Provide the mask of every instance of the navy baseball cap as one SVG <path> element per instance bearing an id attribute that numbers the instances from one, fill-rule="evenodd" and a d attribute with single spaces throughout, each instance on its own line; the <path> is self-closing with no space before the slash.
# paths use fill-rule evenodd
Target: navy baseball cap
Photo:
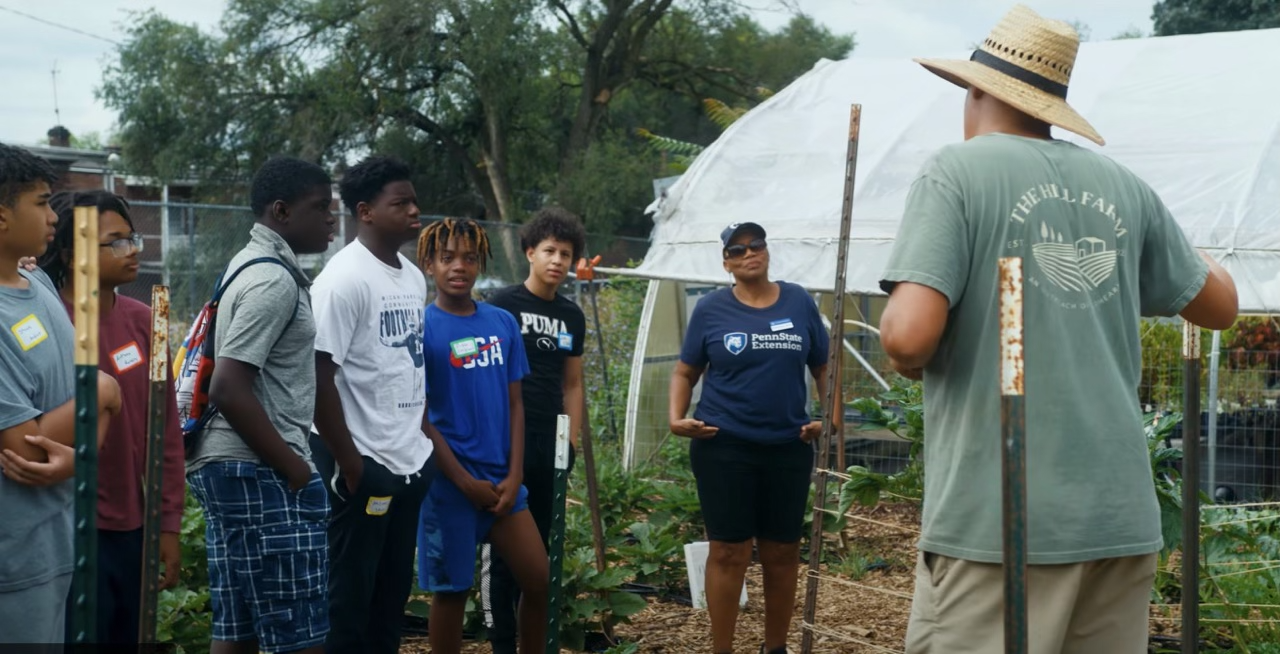
<path id="1" fill-rule="evenodd" d="M 743 222 L 741 223 L 733 223 L 729 225 L 722 231 L 720 236 L 722 243 L 722 247 L 727 247 L 732 239 L 741 232 L 746 231 L 754 232 L 761 239 L 767 238 L 765 229 L 758 224 L 753 222 Z"/>

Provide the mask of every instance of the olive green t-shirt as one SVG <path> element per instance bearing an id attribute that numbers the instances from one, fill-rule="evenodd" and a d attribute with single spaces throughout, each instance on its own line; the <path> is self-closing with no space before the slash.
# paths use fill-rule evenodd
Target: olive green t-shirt
<path id="1" fill-rule="evenodd" d="M 1133 173 L 1108 158 L 1066 142 L 990 134 L 943 148 L 926 163 L 911 189 L 882 286 L 888 292 L 896 282 L 913 282 L 934 288 L 950 300 L 949 320 L 935 356 L 924 370 L 926 439 L 924 448 L 925 488 L 921 549 L 951 557 L 990 563 L 1001 561 L 1001 441 L 999 365 L 998 258 L 1023 257 L 1029 564 L 1059 564 L 1150 553 L 1161 549 L 1160 519 L 1137 394 L 1141 365 L 1140 316 L 1176 316 L 1201 289 L 1209 271 L 1153 190 Z"/>

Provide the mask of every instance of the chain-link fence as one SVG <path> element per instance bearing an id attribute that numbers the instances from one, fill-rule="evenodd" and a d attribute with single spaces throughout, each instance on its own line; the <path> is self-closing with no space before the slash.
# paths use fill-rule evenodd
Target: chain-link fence
<path id="1" fill-rule="evenodd" d="M 138 281 L 119 289 L 122 294 L 149 303 L 152 285 L 163 284 L 170 287 L 172 331 L 180 340 L 195 315 L 211 295 L 216 282 L 233 256 L 247 244 L 255 217 L 246 206 L 132 201 L 131 217 L 144 242 Z M 519 224 L 481 222 L 491 240 L 494 258 L 477 283 L 477 291 L 482 297 L 496 289 L 524 280 L 529 266 L 519 245 Z M 620 266 L 642 259 L 649 247 L 646 239 L 595 234 L 588 234 L 586 254 L 602 256 L 601 265 Z M 356 236 L 356 226 L 345 210 L 338 210 L 339 232 L 329 250 L 322 254 L 300 256 L 300 263 L 313 278 L 334 254 Z M 564 290 L 576 300 L 581 296 L 581 284 L 571 283 Z M 409 259 L 414 260 L 416 245 L 410 242 L 401 250 Z M 422 216 L 424 224 L 441 217 Z"/>
<path id="2" fill-rule="evenodd" d="M 1280 501 L 1280 386 L 1280 327 L 1273 317 L 1244 317 L 1234 327 L 1216 335 L 1203 333 L 1200 430 L 1201 488 L 1217 503 Z M 1181 320 L 1145 320 L 1142 326 L 1142 375 L 1136 398 L 1145 412 L 1165 414 L 1182 411 L 1184 396 Z M 856 411 L 847 411 L 845 453 L 847 466 L 860 465 L 878 473 L 894 473 L 905 467 L 910 444 L 887 433 L 858 431 Z M 888 379 L 893 372 L 873 332 L 850 325 L 845 331 L 876 375 L 846 355 L 844 382 L 845 399 L 878 395 L 881 391 L 878 377 Z M 1181 428 L 1171 433 L 1169 445 L 1181 448 Z"/>
<path id="3" fill-rule="evenodd" d="M 1272 348 L 1277 344 L 1275 318 L 1246 316 L 1225 332 L 1203 334 L 1200 416 L 1183 416 L 1200 422 L 1200 487 L 1217 503 L 1262 502 L 1280 499 L 1280 413 L 1275 402 L 1280 395 L 1280 361 Z M 1181 323 L 1174 321 L 1157 321 L 1144 325 L 1143 378 L 1138 394 L 1145 410 L 1163 413 L 1182 412 L 1184 397 L 1184 363 L 1181 357 Z M 1170 444 L 1182 447 L 1180 427 L 1169 436 Z"/>

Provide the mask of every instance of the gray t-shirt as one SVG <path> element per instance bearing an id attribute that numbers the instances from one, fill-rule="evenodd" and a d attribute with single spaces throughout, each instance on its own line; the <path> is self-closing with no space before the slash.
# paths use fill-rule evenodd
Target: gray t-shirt
<path id="1" fill-rule="evenodd" d="M 40 270 L 20 273 L 31 282 L 28 289 L 0 288 L 0 376 L 0 429 L 6 429 L 36 418 L 74 399 L 74 330 L 66 311 L 49 278 Z M 0 475 L 0 592 L 11 592 L 39 585 L 73 571 L 73 480 L 68 480 L 52 487 L 34 488 L 23 486 Z"/>
<path id="2" fill-rule="evenodd" d="M 1001 443 L 999 361 L 998 258 L 1011 255 L 1023 258 L 1029 563 L 1062 564 L 1156 552 L 1162 545 L 1160 518 L 1137 394 L 1141 369 L 1140 316 L 1176 316 L 1206 283 L 1208 270 L 1155 192 L 1130 171 L 1107 158 L 1069 143 L 991 134 L 941 149 L 924 167 L 911 190 L 883 284 L 888 291 L 895 282 L 913 282 L 937 289 L 950 300 L 949 320 L 934 358 L 923 372 L 926 435 L 922 550 L 983 563 L 1001 561 Z"/>
<path id="3" fill-rule="evenodd" d="M 307 461 L 311 461 L 308 436 L 313 419 L 316 390 L 314 350 L 315 327 L 309 293 L 310 281 L 284 239 L 267 227 L 257 224 L 252 227 L 250 243 L 229 261 L 227 271 L 233 271 L 252 259 L 266 257 L 278 258 L 285 266 L 270 262 L 258 263 L 243 269 L 224 293 L 217 317 L 214 355 L 219 359 L 229 358 L 258 367 L 259 373 L 253 382 L 253 390 L 282 439 Z M 219 413 L 208 425 L 187 457 L 188 473 L 214 461 L 242 461 L 259 462 L 259 458 Z"/>

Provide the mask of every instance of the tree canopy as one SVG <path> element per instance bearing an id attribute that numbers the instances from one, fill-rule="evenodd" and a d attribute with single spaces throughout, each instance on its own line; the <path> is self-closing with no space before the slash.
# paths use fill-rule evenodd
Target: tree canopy
<path id="1" fill-rule="evenodd" d="M 703 100 L 713 96 L 739 107 L 758 102 L 760 88 L 781 89 L 822 58 L 842 59 L 855 47 L 852 35 L 836 35 L 801 13 L 775 32 L 765 29 L 735 0 L 230 0 L 218 33 L 207 33 L 150 11 L 137 16 L 109 68 L 99 94 L 119 115 L 119 136 L 130 171 L 165 178 L 194 177 L 215 182 L 246 179 L 270 154 L 294 154 L 338 169 L 349 159 L 372 150 L 399 155 L 415 166 L 424 211 L 510 221 L 547 202 L 557 202 L 583 215 L 592 230 L 637 233 L 648 231 L 641 212 L 651 196 L 651 179 L 662 172 L 661 159 L 636 132 L 641 127 L 691 142 L 708 143 L 719 131 L 701 110 Z"/>
<path id="2" fill-rule="evenodd" d="M 1280 0 L 1160 0 L 1154 4 L 1152 17 L 1155 36 L 1273 28 L 1280 27 Z"/>

